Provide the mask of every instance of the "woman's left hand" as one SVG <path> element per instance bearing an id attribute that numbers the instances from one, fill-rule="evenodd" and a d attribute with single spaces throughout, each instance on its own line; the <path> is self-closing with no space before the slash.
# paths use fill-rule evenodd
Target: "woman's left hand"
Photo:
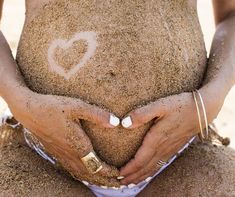
<path id="1" fill-rule="evenodd" d="M 126 166 L 121 169 L 121 176 L 126 177 L 120 182 L 125 185 L 133 183 L 136 184 L 155 174 L 157 170 L 159 170 L 161 166 L 157 164 L 159 160 L 168 161 L 173 156 L 194 136 L 200 132 L 196 108 L 192 93 L 188 92 L 160 99 L 146 106 L 137 109 L 129 113 L 127 117 L 122 122 L 125 127 L 129 126 L 128 129 L 136 128 L 154 119 L 154 124 L 147 133 L 141 146 L 134 157 Z M 215 99 L 211 98 L 211 102 L 207 103 L 208 99 L 204 99 L 207 110 L 208 122 L 212 122 L 217 115 L 221 107 L 221 102 L 214 102 Z M 202 97 L 204 98 L 208 96 L 205 91 L 201 91 Z"/>

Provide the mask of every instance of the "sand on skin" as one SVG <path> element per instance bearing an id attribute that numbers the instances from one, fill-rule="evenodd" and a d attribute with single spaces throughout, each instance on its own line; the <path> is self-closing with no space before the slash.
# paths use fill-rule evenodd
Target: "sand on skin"
<path id="1" fill-rule="evenodd" d="M 175 196 L 185 194 L 181 192 L 184 192 L 190 196 L 197 196 L 198 189 L 194 188 L 200 188 L 199 186 L 202 180 L 198 176 L 196 180 L 193 176 L 196 176 L 198 171 L 193 169 L 195 169 L 195 163 L 204 163 L 199 161 L 199 157 L 195 160 L 191 160 L 193 161 L 189 166 L 187 161 L 174 164 L 174 170 L 184 171 L 186 173 L 182 173 L 176 174 L 171 178 L 172 170 L 166 171 L 167 176 L 161 175 L 156 185 L 152 184 L 147 188 L 147 192 L 145 196 L 152 196 L 153 194 L 157 194 L 160 196 L 165 196 L 162 194 L 167 194 L 171 196 Z M 235 89 L 233 89 L 230 94 L 230 95 L 227 99 L 224 107 L 220 114 L 218 121 L 217 121 L 222 129 L 222 133 L 228 134 L 225 131 L 229 131 L 228 133 L 231 138 L 234 134 L 234 121 L 233 117 L 235 112 L 234 103 L 235 99 L 234 98 Z M 44 169 L 48 169 L 47 174 L 54 170 L 48 164 L 44 167 L 40 161 L 38 166 L 36 165 L 40 159 L 38 156 L 25 147 L 24 152 L 28 150 L 30 153 L 30 157 L 27 156 L 23 161 L 19 160 L 24 153 L 20 153 L 14 159 L 15 163 L 22 163 L 26 162 L 33 157 L 37 158 L 37 162 L 33 162 L 32 167 L 34 170 L 36 167 L 38 173 L 36 176 L 32 175 L 35 179 L 31 180 L 37 180 L 38 176 L 43 179 L 40 180 L 47 182 L 48 179 L 44 179 L 43 177 L 40 177 L 40 175 Z M 207 194 L 204 196 L 235 196 L 232 192 L 229 193 L 225 192 L 227 187 L 229 189 L 226 191 L 234 191 L 230 184 L 225 183 L 220 185 L 219 187 L 215 187 L 211 186 L 211 190 L 214 188 L 216 192 L 211 191 L 207 193 L 208 188 L 203 188 L 203 190 L 199 190 L 205 192 Z M 7 174 L 8 169 L 3 173 L 3 177 L 13 177 L 11 182 L 13 189 L 6 190 L 1 185 L 1 194 L 5 196 L 13 196 L 10 194 L 17 194 L 13 192 L 16 191 L 17 193 L 17 188 L 21 188 L 16 185 L 17 181 L 13 179 L 15 175 L 14 173 Z M 165 183 L 169 178 L 173 182 L 179 180 L 179 177 L 182 177 L 183 175 L 187 175 L 187 179 L 184 181 L 182 185 L 187 187 L 187 189 L 181 186 L 182 181 L 178 185 L 173 183 L 171 188 L 168 187 L 167 183 Z M 37 191 L 45 196 L 49 196 L 46 194 L 56 194 L 61 189 L 56 187 L 54 188 L 50 188 L 51 193 L 47 193 L 41 188 Z M 14 0 L 4 3 L 8 6 L 11 4 L 12 7 L 18 7 L 16 8 L 22 7 L 19 5 L 24 3 L 23 2 Z M 71 194 L 66 188 L 67 182 L 63 180 L 60 186 L 65 190 L 61 194 L 61 196 L 67 196 L 67 193 Z M 205 4 L 209 1 L 201 1 L 202 9 L 205 14 L 207 12 Z M 24 196 L 30 195 L 30 191 L 28 191 L 26 185 L 22 185 L 22 189 L 23 187 L 25 191 Z M 54 173 L 54 178 L 58 181 L 61 179 L 57 172 Z M 227 151 L 226 148 L 226 154 L 229 154 L 229 157 L 233 158 L 233 154 L 231 150 Z M 211 162 L 211 160 L 222 163 L 212 155 L 212 157 L 208 158 Z M 205 187 L 209 186 L 211 179 L 207 179 L 205 176 L 205 182 L 207 183 Z M 13 38 L 9 38 L 9 40 L 15 40 L 19 34 L 13 35 L 12 33 Z M 18 28 L 4 28 L 9 32 L 14 30 Z M 16 167 L 15 169 L 15 173 L 23 173 Z M 180 168 L 182 165 L 186 165 L 186 169 L 185 171 Z M 153 188 L 158 188 L 159 183 L 160 185 L 161 191 L 157 191 Z M 229 167 L 226 174 L 230 177 L 234 179 L 229 173 Z M 11 151 L 7 153 L 5 159 L 7 158 L 9 154 L 11 155 Z M 216 171 L 219 176 L 223 171 Z M 14 45 L 11 46 L 16 46 L 16 42 L 11 41 Z M 79 184 L 76 183 L 76 187 L 80 188 Z M 210 169 L 205 169 L 210 173 Z M 72 196 L 77 194 L 75 191 Z M 92 196 L 90 193 L 86 196 Z M 11 18 L 8 14 L 8 19 Z M 210 27 L 210 24 L 208 24 L 207 27 Z M 185 161 L 187 158 L 191 158 L 186 156 Z M 178 194 L 173 192 L 178 191 Z M 17 148 L 12 150 L 19 150 Z M 11 34 L 7 33 L 7 35 L 11 35 Z M 5 164 L 3 168 L 6 168 Z M 226 169 L 229 166 L 225 166 Z M 202 178 L 204 175 L 202 172 Z M 41 161 L 45 164 L 46 162 Z M 223 168 L 224 163 L 221 167 Z M 58 180 L 56 178 L 59 176 Z M 213 178 L 218 178 L 217 176 Z M 195 187 L 195 182 L 197 183 Z M 86 190 L 81 190 L 84 192 Z M 182 161 L 182 157 L 180 161 Z M 27 177 L 27 179 L 31 177 Z M 234 185 L 234 183 L 230 183 Z M 233 146 L 233 139 L 232 144 Z M 71 184 L 71 182 L 68 183 Z M 163 182 L 163 184 L 160 183 Z"/>
<path id="2" fill-rule="evenodd" d="M 124 2 L 114 1 L 106 2 L 94 1 L 57 0 L 45 5 L 33 17 L 27 20 L 19 45 L 16 59 L 26 83 L 33 91 L 45 94 L 53 94 L 78 98 L 106 109 L 121 118 L 136 107 L 144 105 L 163 97 L 192 90 L 200 86 L 205 71 L 207 59 L 203 38 L 197 17 L 196 9 L 189 6 L 186 0 L 153 2 L 133 1 L 128 0 Z M 128 131 L 120 126 L 114 129 L 105 129 L 87 121 L 82 121 L 82 126 L 91 140 L 95 150 L 101 159 L 109 164 L 120 167 L 129 161 L 135 154 L 152 122 L 145 124 L 139 128 Z M 67 46 L 76 36 L 78 32 L 96 33 L 98 45 L 94 56 L 81 67 L 79 71 L 67 79 L 58 71 L 52 72 L 50 67 L 66 69 L 62 65 L 74 65 L 79 64 L 81 56 L 84 55 L 84 43 L 77 42 L 69 48 Z M 76 137 L 72 134 L 67 138 L 76 145 Z M 55 49 L 54 43 L 63 50 L 55 50 L 54 55 L 50 49 Z M 69 54 L 68 58 L 63 54 Z M 181 35 L 177 33 L 180 29 Z M 92 182 L 89 178 L 87 181 Z M 89 43 L 87 48 L 89 50 Z"/>
<path id="3" fill-rule="evenodd" d="M 138 197 L 153 197 L 158 196 L 163 197 L 167 196 L 172 197 L 186 196 L 193 197 L 203 196 L 204 197 L 235 197 L 235 175 L 233 171 L 235 167 L 235 152 L 232 148 L 216 147 L 211 145 L 198 143 L 191 145 L 178 159 L 153 181 L 150 184 Z M 54 168 L 51 164 L 40 157 L 26 145 L 23 139 L 22 133 L 15 131 L 13 139 L 5 142 L 0 149 L 0 173 L 1 177 L 0 184 L 0 197 L 28 197 L 32 196 L 39 197 L 39 196 L 46 197 L 50 196 L 73 197 L 77 196 L 82 197 L 91 197 L 95 196 L 86 187 L 66 174 L 62 169 Z"/>

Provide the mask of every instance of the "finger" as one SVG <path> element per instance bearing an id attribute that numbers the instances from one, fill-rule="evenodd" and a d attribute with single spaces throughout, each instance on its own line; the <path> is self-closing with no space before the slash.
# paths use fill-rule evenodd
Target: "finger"
<path id="1" fill-rule="evenodd" d="M 68 105 L 70 106 L 68 112 L 70 117 L 75 120 L 79 120 L 81 119 L 89 121 L 105 128 L 112 128 L 117 127 L 120 123 L 120 119 L 113 114 L 106 111 L 94 105 L 89 104 L 80 100 L 76 100 L 73 105 Z"/>
<path id="2" fill-rule="evenodd" d="M 157 118 L 161 118 L 164 114 L 166 109 L 164 104 L 163 101 L 164 100 L 159 100 L 143 107 L 137 109 L 131 112 L 123 119 L 121 123 L 123 127 L 129 129 L 133 129 L 139 127 L 152 120 Z"/>
<path id="3" fill-rule="evenodd" d="M 42 143 L 47 153 L 51 154 L 61 165 L 71 173 L 74 174 L 78 175 L 79 174 L 83 174 L 87 173 L 87 169 L 86 168 L 82 163 L 79 156 L 76 151 L 72 150 L 71 152 L 71 149 L 68 143 L 64 142 L 61 139 L 55 143 L 55 140 L 53 143 L 49 143 L 45 141 L 39 137 L 36 138 L 39 139 L 40 143 Z"/>
<path id="4" fill-rule="evenodd" d="M 157 172 L 158 174 L 158 172 L 160 169 L 159 165 L 158 167 L 157 165 L 156 169 L 152 170 L 149 170 L 148 173 L 147 173 L 140 177 L 136 178 L 134 179 L 136 180 L 132 180 L 134 184 L 137 184 L 143 181 L 150 182 L 154 177 Z"/>
<path id="5" fill-rule="evenodd" d="M 154 172 L 160 166 L 157 166 L 157 161 L 158 163 L 159 154 L 157 153 L 164 151 L 164 148 L 162 148 L 157 151 L 156 151 L 154 156 L 152 157 L 148 163 L 144 163 L 146 164 L 140 169 L 139 170 L 127 175 L 121 182 L 121 183 L 125 185 L 128 184 L 133 183 L 137 183 L 143 180 L 140 180 L 140 177 L 146 176 L 150 173 Z"/>
<path id="6" fill-rule="evenodd" d="M 81 127 L 77 125 L 78 124 L 72 122 L 68 124 L 69 128 L 67 138 L 72 147 L 72 148 L 76 150 L 80 158 L 82 158 L 86 156 L 90 153 L 94 152 L 92 145 L 90 140 L 86 134 L 81 128 Z M 102 166 L 102 168 L 98 173 L 103 176 L 108 177 L 115 177 L 119 176 L 119 172 L 118 169 L 112 166 L 110 166 L 101 161 L 97 155 L 95 155 L 95 156 Z"/>
<path id="7" fill-rule="evenodd" d="M 138 174 L 133 174 L 129 176 L 122 180 L 121 179 L 121 184 L 123 185 L 136 184 L 136 185 L 145 180 L 147 182 L 151 181 L 148 179 L 151 179 L 154 175 L 160 168 L 159 166 L 155 165 L 155 168 L 145 168 L 146 171 L 142 176 Z"/>
<path id="8" fill-rule="evenodd" d="M 129 175 L 122 180 L 121 183 L 122 184 L 127 185 L 125 184 L 135 183 L 135 184 L 140 182 L 146 179 L 150 176 L 153 176 L 161 167 L 162 166 L 158 165 L 159 158 L 161 158 L 161 160 L 167 162 L 170 157 L 170 154 L 167 154 L 167 156 L 162 156 L 157 153 L 156 154 L 151 160 L 148 164 L 147 164 L 140 170 L 134 173 Z M 166 150 L 165 149 L 164 147 L 158 151 L 160 152 L 160 153 Z"/>
<path id="9" fill-rule="evenodd" d="M 160 127 L 158 124 L 155 124 L 149 131 L 146 135 L 143 142 L 141 146 L 137 152 L 134 159 L 131 160 L 126 166 L 121 169 L 120 175 L 125 177 L 136 172 L 140 170 L 147 164 L 149 163 L 154 156 L 156 152 L 156 147 L 163 139 L 164 141 L 164 137 L 162 134 L 158 135 L 154 135 L 154 133 L 158 131 Z"/>
<path id="10" fill-rule="evenodd" d="M 71 148 L 77 152 L 80 158 L 84 157 L 85 156 L 91 152 L 93 152 L 93 148 L 91 142 L 89 138 L 79 125 L 74 122 L 69 121 L 67 122 L 66 133 L 66 140 L 70 147 Z"/>
<path id="11" fill-rule="evenodd" d="M 168 143 L 165 143 L 158 146 L 160 147 L 151 161 L 140 170 L 124 178 L 121 182 L 123 184 L 138 183 L 146 179 L 150 176 L 154 175 L 155 172 L 156 174 L 159 169 L 164 166 L 159 166 L 158 163 L 159 160 L 166 162 L 175 155 L 177 154 L 177 151 L 179 151 L 181 147 L 182 149 L 182 144 L 186 144 L 187 140 L 183 139 L 177 141 L 173 140 L 170 147 Z"/>
<path id="12" fill-rule="evenodd" d="M 102 169 L 96 174 L 98 174 L 105 177 L 115 178 L 119 177 L 120 173 L 118 169 L 116 167 L 112 166 L 109 165 L 103 162 L 102 163 Z"/>

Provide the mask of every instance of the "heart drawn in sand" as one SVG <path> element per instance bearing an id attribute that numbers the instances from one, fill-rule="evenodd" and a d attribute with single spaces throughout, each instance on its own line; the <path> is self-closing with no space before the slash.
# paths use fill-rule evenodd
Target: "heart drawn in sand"
<path id="1" fill-rule="evenodd" d="M 48 57 L 49 67 L 52 72 L 56 72 L 58 74 L 62 76 L 67 80 L 69 80 L 73 75 L 77 73 L 79 69 L 87 63 L 87 61 L 93 57 L 95 53 L 98 44 L 97 43 L 97 34 L 94 32 L 79 32 L 81 33 L 76 33 L 70 40 L 66 40 L 58 39 L 53 41 L 50 46 L 48 50 Z M 76 41 L 86 41 L 87 43 L 87 50 L 83 57 L 81 58 L 80 62 L 67 71 L 64 68 L 57 64 L 54 57 L 55 51 L 58 48 L 62 48 L 60 49 L 66 50 L 70 48 Z"/>

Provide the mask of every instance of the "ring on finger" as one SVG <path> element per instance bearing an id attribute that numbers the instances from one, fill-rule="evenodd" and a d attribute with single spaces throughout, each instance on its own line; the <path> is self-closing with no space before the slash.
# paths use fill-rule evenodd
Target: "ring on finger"
<path id="1" fill-rule="evenodd" d="M 95 174 L 99 172 L 103 167 L 100 161 L 97 157 L 94 152 L 90 152 L 90 153 L 85 156 L 86 157 L 81 158 L 81 159 L 83 163 L 87 169 L 87 170 L 93 174 Z"/>
<path id="2" fill-rule="evenodd" d="M 167 162 L 162 160 L 160 160 L 157 162 L 157 166 L 158 165 L 161 167 L 167 164 Z"/>

